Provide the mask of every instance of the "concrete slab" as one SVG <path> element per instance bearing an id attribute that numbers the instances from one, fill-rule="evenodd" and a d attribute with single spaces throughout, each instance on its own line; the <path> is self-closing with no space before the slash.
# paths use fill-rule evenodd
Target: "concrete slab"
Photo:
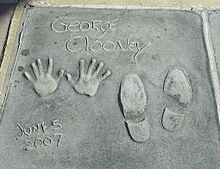
<path id="1" fill-rule="evenodd" d="M 220 24 L 220 11 L 218 10 L 212 10 L 214 11 L 210 11 L 209 17 L 210 25 L 211 35 L 213 36 L 211 36 L 213 43 L 213 45 L 215 53 L 216 64 L 218 71 L 219 74 L 220 72 L 220 47 L 219 49 L 220 40 L 219 35 L 220 37 L 220 28 L 219 30 Z M 220 78 L 220 73 L 219 76 Z"/>
<path id="2" fill-rule="evenodd" d="M 120 9 L 54 8 L 41 8 L 33 7 L 28 10 L 22 34 L 17 56 L 3 113 L 0 132 L 0 163 L 3 168 L 55 168 L 60 169 L 64 168 L 83 169 L 92 168 L 101 169 L 108 168 L 135 169 L 156 169 L 173 168 L 184 169 L 188 168 L 211 169 L 218 169 L 220 165 L 219 132 L 216 107 L 208 68 L 208 60 L 204 44 L 201 19 L 200 15 L 190 11 L 137 9 L 130 10 Z"/>

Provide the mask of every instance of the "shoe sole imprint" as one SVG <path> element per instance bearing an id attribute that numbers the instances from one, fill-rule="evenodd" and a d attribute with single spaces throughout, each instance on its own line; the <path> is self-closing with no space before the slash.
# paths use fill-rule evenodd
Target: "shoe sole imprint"
<path id="1" fill-rule="evenodd" d="M 136 142 L 142 142 L 146 141 L 149 137 L 150 136 L 149 127 L 146 119 L 145 116 L 144 110 L 147 103 L 147 98 L 142 81 L 141 80 L 138 75 L 134 74 L 129 74 L 124 77 L 121 83 L 120 94 L 120 99 L 122 107 L 122 109 L 126 122 L 125 122 L 129 133 L 131 138 Z"/>
<path id="2" fill-rule="evenodd" d="M 190 105 L 192 98 L 192 89 L 191 84 L 186 74 L 183 70 L 176 68 L 170 71 L 169 71 L 165 79 L 163 89 L 166 94 L 170 96 L 178 99 L 178 102 L 181 106 L 186 107 L 189 105 Z M 164 128 L 169 131 L 174 132 L 178 131 L 182 126 L 184 120 L 185 114 L 186 113 L 178 113 L 171 110 L 167 108 L 165 108 L 162 119 L 162 121 L 161 121 Z"/>
<path id="3" fill-rule="evenodd" d="M 185 72 L 184 71 L 177 68 L 174 69 L 168 72 L 164 82 L 164 86 L 163 89 L 166 94 L 172 97 L 174 97 L 178 98 L 179 103 L 184 105 L 185 106 L 189 105 L 191 103 L 192 95 L 192 88 L 189 80 Z"/>

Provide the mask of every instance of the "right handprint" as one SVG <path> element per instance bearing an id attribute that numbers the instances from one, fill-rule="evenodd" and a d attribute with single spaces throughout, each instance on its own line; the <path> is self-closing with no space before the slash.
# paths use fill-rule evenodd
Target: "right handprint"
<path id="1" fill-rule="evenodd" d="M 78 80 L 74 81 L 71 74 L 69 73 L 67 73 L 67 79 L 72 85 L 76 92 L 80 94 L 90 96 L 94 96 L 97 92 L 99 86 L 102 81 L 107 78 L 111 75 L 111 72 L 109 70 L 104 73 L 103 75 L 99 76 L 98 75 L 104 65 L 103 62 L 100 62 L 95 70 L 96 60 L 97 59 L 92 59 L 92 60 L 88 68 L 87 74 L 85 71 L 85 62 L 84 60 L 80 60 L 79 65 L 79 76 Z"/>

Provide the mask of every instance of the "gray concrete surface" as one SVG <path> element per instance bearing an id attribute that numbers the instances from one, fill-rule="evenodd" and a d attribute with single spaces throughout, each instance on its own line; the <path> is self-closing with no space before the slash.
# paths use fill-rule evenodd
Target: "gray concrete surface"
<path id="1" fill-rule="evenodd" d="M 219 129 L 217 113 L 204 41 L 200 15 L 193 12 L 174 10 L 126 10 L 66 8 L 33 8 L 29 9 L 25 23 L 18 52 L 17 59 L 4 109 L 0 133 L 0 163 L 2 168 L 61 169 L 69 168 L 74 169 L 162 169 L 220 169 Z M 141 79 L 123 85 L 125 89 L 123 95 L 126 101 L 121 101 L 120 93 L 122 81 L 128 74 L 135 74 Z M 133 126 L 131 134 L 124 112 L 136 123 L 135 117 L 140 114 L 144 114 L 144 124 Z M 140 134 L 148 123 L 149 139 L 142 139 L 142 144 L 131 138 L 133 133 Z M 125 105 L 133 99 L 134 96 L 142 100 L 139 107 L 132 106 L 125 110 Z M 181 79 L 175 76 L 181 74 Z M 140 135 L 135 135 L 136 139 Z"/>
<path id="2" fill-rule="evenodd" d="M 14 9 L 15 6 L 13 5 L 0 5 L 0 64 L 1 66 L 2 58 L 2 54 L 6 40 L 8 30 L 10 22 Z"/>
<path id="3" fill-rule="evenodd" d="M 218 10 L 212 10 L 214 11 L 210 11 L 209 17 L 210 25 L 211 35 L 213 36 L 211 36 L 213 43 L 215 53 L 216 65 L 218 70 L 219 76 L 220 74 L 220 46 L 219 48 L 220 44 L 220 28 L 219 30 L 220 26 L 220 11 Z M 219 78 L 220 80 L 220 75 Z"/>

